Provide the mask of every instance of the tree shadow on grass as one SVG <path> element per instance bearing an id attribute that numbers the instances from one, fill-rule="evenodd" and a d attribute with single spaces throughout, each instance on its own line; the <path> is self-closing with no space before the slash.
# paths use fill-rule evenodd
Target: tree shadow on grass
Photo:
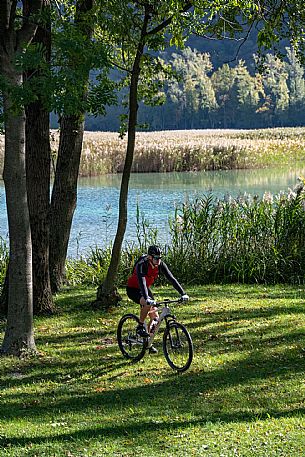
<path id="1" fill-rule="evenodd" d="M 90 342 L 96 342 L 110 336 L 114 338 L 113 332 L 108 330 L 97 328 L 98 329 L 87 331 L 80 331 L 74 332 L 53 334 L 49 335 L 49 334 L 44 335 L 42 334 L 36 337 L 36 344 L 41 347 L 47 345 L 63 345 L 64 348 L 66 344 L 81 344 Z"/>
<path id="2" fill-rule="evenodd" d="M 250 331 L 245 334 L 239 335 L 237 330 L 237 334 L 228 335 L 217 333 L 219 332 L 212 333 L 208 331 L 204 332 L 198 330 L 192 332 L 193 343 L 195 348 L 195 352 L 203 353 L 207 352 L 211 355 L 223 354 L 224 353 L 230 354 L 239 353 L 244 350 L 253 351 L 256 346 L 257 348 L 257 341 L 258 339 L 262 347 L 261 351 L 284 347 L 293 345 L 295 347 L 299 347 L 300 351 L 305 344 L 305 335 L 301 330 L 292 332 L 290 331 L 284 332 L 280 335 L 274 336 L 264 333 L 257 334 Z"/>
<path id="3" fill-rule="evenodd" d="M 210 325 L 217 325 L 218 332 L 229 330 L 227 326 L 235 322 L 237 331 L 238 327 L 244 327 L 247 322 L 251 322 L 251 327 L 249 326 L 249 333 L 252 326 L 255 330 L 256 322 L 263 319 L 262 324 L 267 323 L 269 326 L 269 321 L 272 323 L 271 319 L 289 315 L 295 316 L 297 318 L 299 314 L 301 319 L 303 319 L 304 311 L 304 306 L 301 304 L 294 304 L 296 305 L 282 306 L 263 306 L 259 308 L 247 307 L 239 307 L 228 310 L 213 310 L 203 311 L 201 316 L 198 312 L 189 314 L 184 322 L 187 326 L 189 330 L 204 329 Z M 274 323 L 273 326 L 278 328 L 278 323 Z M 238 324 L 240 321 L 240 326 Z"/>
<path id="4" fill-rule="evenodd" d="M 51 357 L 46 356 L 33 360 L 27 365 L 23 365 L 17 372 L 18 377 L 9 377 L 9 374 L 2 371 L 3 380 L 0 384 L 4 387 L 21 387 L 30 383 L 52 382 L 58 384 L 80 379 L 86 372 L 92 378 L 98 379 L 103 375 L 109 375 L 125 366 L 128 371 L 129 364 L 120 353 L 115 339 L 109 341 L 106 334 L 106 343 L 103 345 L 103 338 L 98 338 L 101 345 L 97 345 L 96 332 L 82 332 L 65 337 L 59 336 L 52 338 L 53 347 L 50 351 Z M 249 332 L 240 339 L 236 338 L 234 334 L 230 335 L 206 332 L 199 329 L 192 331 L 196 356 L 204 357 L 207 353 L 210 357 L 225 353 L 229 354 L 238 353 L 245 350 L 250 351 L 248 358 L 250 365 L 264 367 L 266 362 L 265 349 L 277 348 L 283 351 L 287 345 L 296 347 L 304 335 L 299 331 L 291 332 L 271 337 L 265 334 L 258 336 L 257 334 Z M 290 365 L 290 371 L 294 371 L 296 367 L 294 361 Z M 280 360 L 278 360 L 275 369 L 279 369 Z M 267 373 L 274 364 L 268 364 Z M 156 367 L 152 364 L 152 374 Z M 157 344 L 161 344 L 160 339 Z M 255 348 L 259 349 L 258 353 Z M 90 347 L 92 341 L 92 349 Z"/>
<path id="5" fill-rule="evenodd" d="M 195 322 L 195 316 L 188 316 L 188 325 L 194 338 L 196 351 L 200 351 L 202 367 L 196 366 L 196 353 L 193 368 L 182 375 L 173 374 L 168 367 L 168 374 L 159 379 L 156 374 L 159 369 L 158 359 L 131 373 L 131 368 L 121 356 L 115 343 L 95 353 L 87 348 L 91 338 L 96 342 L 98 334 L 107 338 L 109 330 L 77 332 L 72 334 L 52 336 L 42 335 L 38 341 L 54 345 L 54 350 L 63 352 L 61 358 L 51 356 L 51 360 L 39 361 L 24 368 L 25 379 L 10 379 L 9 386 L 16 388 L 10 395 L 6 395 L 8 402 L 1 406 L 1 416 L 8 420 L 24 418 L 30 421 L 47 421 L 58 416 L 60 421 L 66 416 L 86 413 L 89 419 L 94 411 L 95 418 L 91 423 L 96 422 L 97 412 L 100 425 L 58 434 L 58 430 L 43 436 L 0 438 L 0 446 L 23 446 L 48 442 L 73 441 L 88 439 L 117 438 L 132 435 L 141 440 L 143 435 L 157 431 L 178 429 L 184 427 L 200 425 L 209 422 L 240 422 L 273 417 L 290 417 L 304 414 L 304 408 L 300 406 L 302 398 L 297 403 L 286 390 L 280 391 L 280 398 L 276 404 L 265 397 L 269 387 L 271 394 L 273 381 L 296 377 L 304 373 L 304 359 L 295 346 L 302 335 L 299 331 L 283 332 L 279 335 L 272 334 L 272 328 L 262 335 L 267 341 L 247 329 L 244 335 L 247 350 L 230 361 L 226 359 L 219 365 L 205 367 L 208 358 L 204 354 L 206 350 L 216 354 L 225 351 L 238 354 L 241 346 L 233 341 L 225 341 L 226 323 L 259 318 L 268 319 L 281 313 L 298 315 L 301 306 L 289 305 L 270 309 L 242 308 L 225 311 L 218 311 L 203 315 L 199 322 Z M 54 382 L 54 388 L 41 395 L 24 392 L 18 388 L 40 382 Z M 211 333 L 204 333 L 204 324 L 214 324 L 215 335 L 222 332 L 220 337 L 210 339 Z M 86 389 L 86 379 L 81 378 L 84 373 L 89 373 L 91 380 L 96 378 L 97 382 Z M 76 323 L 81 321 L 83 311 L 74 309 L 73 319 Z M 129 410 L 139 408 L 140 418 L 129 417 Z M 121 388 L 123 377 L 130 380 L 129 386 Z M 235 389 L 239 392 L 240 398 L 235 399 L 230 392 Z M 99 375 L 108 375 L 104 384 L 100 384 Z M 277 351 L 267 352 L 268 341 Z M 111 423 L 111 414 L 117 415 L 116 423 Z M 278 334 L 279 324 L 271 322 L 272 325 Z M 151 383 L 147 385 L 145 379 L 152 377 Z M 191 413 L 192 418 L 181 421 L 181 417 L 189 418 Z M 159 416 L 167 418 L 160 423 Z M 134 386 L 140 379 L 143 384 Z M 115 329 L 111 328 L 110 333 L 114 334 Z M 226 408 L 221 407 L 226 400 Z"/>
<path id="6" fill-rule="evenodd" d="M 72 383 L 86 384 L 87 381 L 81 379 L 86 375 L 91 379 L 97 379 L 127 365 L 123 357 L 118 357 L 118 350 L 116 345 L 109 345 L 102 349 L 98 348 L 92 349 L 90 356 L 87 349 L 81 347 L 70 350 L 66 348 L 61 352 L 66 352 L 70 355 L 59 358 L 54 355 L 52 358 L 45 357 L 39 358 L 31 361 L 30 365 L 26 365 L 12 370 L 11 368 L 2 373 L 0 380 L 0 387 L 13 388 L 19 389 L 27 385 L 32 384 L 45 383 L 49 384 L 54 383 L 54 389 L 69 387 L 70 389 Z M 11 398 L 16 398 L 16 394 L 12 394 Z M 21 393 L 20 398 L 25 394 Z M 6 398 L 11 397 L 6 394 Z"/>
<path id="7" fill-rule="evenodd" d="M 106 439 L 112 439 L 125 438 L 131 436 L 137 439 L 138 445 L 143 442 L 147 442 L 148 437 L 152 434 L 156 435 L 165 431 L 170 434 L 178 430 L 199 426 L 203 426 L 207 423 L 225 423 L 250 422 L 258 418 L 254 414 L 241 412 L 241 413 L 232 412 L 224 414 L 215 414 L 208 417 L 203 417 L 190 420 L 168 420 L 164 422 L 153 420 L 148 420 L 136 421 L 126 419 L 122 424 L 112 425 L 102 425 L 86 428 L 81 430 L 53 435 L 29 437 L 6 437 L 0 434 L 0 447 L 7 448 L 16 446 L 21 447 L 38 444 L 54 442 L 60 442 L 65 443 L 74 442 L 84 442 L 84 440 L 96 439 L 101 443 Z M 297 408 L 288 412 L 287 411 L 271 413 L 267 412 L 259 416 L 259 420 L 270 419 L 271 416 L 279 419 L 302 416 L 305 412 L 305 408 Z"/>
<path id="8" fill-rule="evenodd" d="M 52 401 L 42 397 L 39 403 L 25 408 L 21 406 L 13 408 L 11 404 L 3 405 L 1 409 L 1 416 L 9 420 L 21 417 L 36 418 L 54 417 L 58 414 L 81 413 L 87 410 L 89 416 L 91 410 L 109 410 L 110 414 L 118 409 L 122 411 L 129 411 L 130 407 L 145 406 L 148 415 L 149 408 L 156 409 L 168 408 L 174 410 L 179 415 L 186 415 L 190 412 L 203 420 L 207 416 L 212 420 L 219 420 L 226 421 L 227 413 L 222 417 L 221 406 L 223 399 L 220 393 L 238 386 L 243 398 L 248 398 L 255 386 L 264 385 L 282 375 L 293 377 L 304 372 L 304 360 L 296 350 L 287 349 L 278 354 L 272 354 L 267 357 L 265 352 L 253 352 L 241 359 L 225 363 L 221 367 L 205 372 L 201 370 L 188 372 L 181 375 L 174 374 L 169 372 L 168 377 L 159 381 L 157 376 L 154 383 L 147 385 L 144 381 L 148 375 L 154 376 L 154 365 L 149 369 L 130 375 L 130 387 L 115 386 L 116 377 L 121 379 L 130 374 L 127 363 L 121 373 L 113 378 L 109 377 L 105 389 L 100 389 L 97 384 L 90 391 L 81 389 L 78 382 L 66 385 L 59 386 L 58 391 L 54 390 Z M 262 390 L 256 390 L 255 401 L 264 405 L 264 410 L 271 415 L 281 415 L 290 404 L 293 408 L 293 403 L 287 391 L 285 398 L 280 399 L 280 406 L 273 409 L 266 404 L 266 387 Z M 241 405 L 232 398 L 230 420 L 238 420 Z M 11 394 L 11 400 L 27 402 L 22 392 Z M 133 387 L 135 376 L 143 381 L 143 385 Z M 245 421 L 249 418 L 247 412 Z M 207 404 L 205 398 L 209 399 Z"/>
<path id="9" fill-rule="evenodd" d="M 21 386 L 29 382 L 51 381 L 60 383 L 64 377 L 69 374 L 71 378 L 78 378 L 80 370 L 94 375 L 99 376 L 118 369 L 126 364 L 119 354 L 114 334 L 115 330 L 113 326 L 106 329 L 99 328 L 95 330 L 53 335 L 48 335 L 41 334 L 37 339 L 38 345 L 52 345 L 55 353 L 61 348 L 61 358 L 51 356 L 50 360 L 41 359 L 36 362 L 31 362 L 29 366 L 22 368 L 24 379 L 9 379 L 10 386 Z M 296 314 L 300 312 L 300 305 L 265 308 L 239 308 L 227 311 L 216 311 L 205 313 L 200 320 L 196 322 L 194 317 L 190 317 L 191 321 L 186 324 L 191 333 L 195 344 L 195 351 L 203 354 L 207 352 L 216 355 L 226 352 L 230 353 L 239 352 L 246 349 L 251 351 L 255 348 L 259 349 L 260 346 L 275 346 L 281 344 L 285 345 L 290 344 L 298 345 L 303 338 L 303 334 L 299 331 L 290 332 L 286 331 L 277 336 L 272 335 L 273 329 L 279 332 L 279 324 L 274 324 L 267 329 L 260 329 L 254 331 L 250 328 L 245 331 L 242 328 L 242 338 L 239 337 L 240 330 L 236 324 L 233 334 L 231 328 L 226 325 L 232 322 L 237 324 L 240 320 L 266 319 L 281 314 Z M 88 353 L 88 347 L 92 342 L 92 349 L 101 343 L 101 350 L 99 354 Z M 72 317 L 78 324 L 83 322 L 79 310 L 75 310 Z M 103 340 L 113 339 L 110 345 L 105 344 L 103 349 Z M 40 374 L 27 374 L 27 371 L 34 371 L 41 370 Z M 210 324 L 214 324 L 212 331 L 204 328 Z M 290 370 L 294 370 L 293 364 Z M 53 354 L 49 349 L 48 353 Z"/>

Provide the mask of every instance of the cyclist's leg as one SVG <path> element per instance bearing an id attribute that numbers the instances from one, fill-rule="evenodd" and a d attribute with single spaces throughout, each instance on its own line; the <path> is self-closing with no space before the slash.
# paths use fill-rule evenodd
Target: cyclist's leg
<path id="1" fill-rule="evenodd" d="M 150 306 L 146 304 L 146 301 L 142 295 L 141 290 L 137 288 L 132 288 L 127 286 L 126 289 L 127 294 L 130 299 L 135 302 L 135 303 L 140 304 L 140 314 L 139 319 L 140 325 L 144 326 L 144 323 L 148 313 L 150 309 Z M 145 333 L 147 334 L 144 336 L 148 336 L 148 335 L 147 331 L 140 328 L 140 332 L 144 334 Z"/>
<path id="2" fill-rule="evenodd" d="M 140 290 L 139 289 L 140 294 L 140 298 L 139 303 L 141 308 L 140 311 L 140 322 L 143 323 L 144 323 L 146 318 L 152 307 L 149 304 L 148 306 L 145 299 L 142 295 Z M 150 289 L 148 287 L 149 298 L 153 299 L 153 295 Z"/>
<path id="3" fill-rule="evenodd" d="M 157 308 L 153 306 L 151 306 L 148 312 L 148 316 L 150 320 L 148 328 L 150 331 L 151 325 L 154 319 L 158 320 L 159 318 L 159 316 Z M 150 289 L 148 289 L 149 294 L 150 298 L 154 299 L 154 297 Z"/>
<path id="4" fill-rule="evenodd" d="M 140 304 L 140 314 L 139 319 L 141 324 L 144 324 L 145 322 L 146 317 L 148 316 L 150 320 L 148 328 L 150 328 L 152 321 L 159 318 L 158 312 L 156 308 L 146 304 L 146 300 L 145 299 L 142 295 L 141 290 L 136 288 L 126 287 L 126 291 L 129 298 L 136 303 Z M 148 288 L 149 298 L 154 299 L 152 292 L 150 288 Z"/>
<path id="5" fill-rule="evenodd" d="M 142 323 L 144 324 L 146 318 L 151 308 L 151 306 L 146 304 L 146 299 L 145 301 L 144 297 L 141 297 L 140 302 L 140 323 Z"/>

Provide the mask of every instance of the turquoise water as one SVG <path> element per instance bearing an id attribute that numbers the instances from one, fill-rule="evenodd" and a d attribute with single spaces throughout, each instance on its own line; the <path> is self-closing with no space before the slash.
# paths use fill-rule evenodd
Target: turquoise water
<path id="1" fill-rule="evenodd" d="M 246 170 L 214 171 L 195 173 L 174 173 L 160 174 L 156 173 L 142 174 L 133 174 L 131 178 L 128 207 L 129 219 L 125 240 L 129 242 L 137 240 L 135 227 L 137 203 L 144 218 L 148 220 L 151 226 L 158 228 L 159 240 L 163 242 L 169 241 L 168 228 L 168 218 L 174 214 L 175 208 L 187 200 L 193 200 L 211 192 L 221 198 L 227 194 L 234 196 L 245 192 L 253 194 L 261 195 L 265 192 L 277 193 L 281 191 L 285 191 L 296 184 L 298 176 L 305 175 L 305 168 L 296 165 L 288 169 Z M 78 201 L 73 223 L 69 247 L 69 255 L 74 256 L 84 253 L 93 245 L 104 245 L 113 239 L 117 224 L 119 191 L 121 175 L 107 175 L 96 178 L 83 178 L 79 179 Z M 0 236 L 7 238 L 8 233 L 3 182 L 0 181 Z"/>

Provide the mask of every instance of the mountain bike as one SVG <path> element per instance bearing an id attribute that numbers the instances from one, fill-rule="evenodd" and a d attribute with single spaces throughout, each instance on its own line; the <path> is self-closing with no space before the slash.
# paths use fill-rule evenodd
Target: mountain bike
<path id="1" fill-rule="evenodd" d="M 154 307 L 158 309 L 163 305 L 160 314 L 159 319 L 153 331 L 148 338 L 143 338 L 137 335 L 136 328 L 139 323 L 139 318 L 135 315 L 131 313 L 125 315 L 120 319 L 117 330 L 117 338 L 119 347 L 124 357 L 134 362 L 141 360 L 144 356 L 147 349 L 151 346 L 156 335 L 163 321 L 165 321 L 165 327 L 163 335 L 163 353 L 170 367 L 179 372 L 184 372 L 190 367 L 193 357 L 193 345 L 191 337 L 185 326 L 177 321 L 175 316 L 170 311 L 169 304 L 182 302 L 181 298 L 173 300 L 167 299 L 157 303 Z"/>

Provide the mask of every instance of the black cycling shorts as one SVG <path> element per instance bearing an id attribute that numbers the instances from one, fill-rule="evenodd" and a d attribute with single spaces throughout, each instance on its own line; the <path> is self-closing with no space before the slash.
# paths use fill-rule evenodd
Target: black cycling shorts
<path id="1" fill-rule="evenodd" d="M 143 295 L 142 294 L 141 290 L 137 288 L 129 287 L 127 286 L 126 288 L 127 296 L 133 301 L 138 304 L 140 304 L 140 300 Z M 154 298 L 152 293 L 150 289 L 148 288 L 149 297 L 152 299 Z"/>

